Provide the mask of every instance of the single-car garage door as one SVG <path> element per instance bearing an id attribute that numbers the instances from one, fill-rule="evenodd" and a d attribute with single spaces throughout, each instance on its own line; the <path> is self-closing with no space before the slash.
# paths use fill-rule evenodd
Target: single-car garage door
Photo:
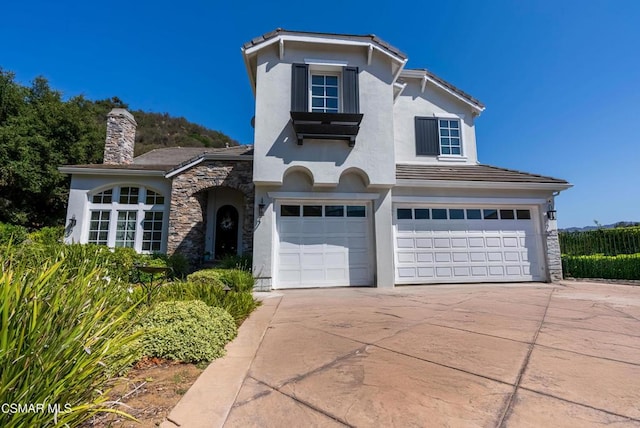
<path id="1" fill-rule="evenodd" d="M 274 288 L 326 287 L 336 286 L 369 285 L 373 284 L 373 273 L 370 248 L 371 242 L 370 212 L 366 205 L 348 204 L 341 202 L 311 203 L 299 203 L 288 202 L 277 205 L 277 226 L 279 238 L 276 265 L 276 277 L 274 281 Z"/>
<path id="2" fill-rule="evenodd" d="M 541 238 L 532 215 L 533 207 L 517 208 L 403 207 L 398 205 L 394 210 L 395 256 L 396 284 L 407 284 L 458 282 L 529 281 L 543 280 L 543 266 L 540 259 Z"/>

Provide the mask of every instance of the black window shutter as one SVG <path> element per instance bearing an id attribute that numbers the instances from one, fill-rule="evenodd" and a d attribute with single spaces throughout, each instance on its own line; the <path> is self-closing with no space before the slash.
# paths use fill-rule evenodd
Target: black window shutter
<path id="1" fill-rule="evenodd" d="M 308 65 L 304 64 L 292 64 L 291 96 L 291 111 L 298 112 L 305 112 L 309 110 L 308 99 Z"/>
<path id="2" fill-rule="evenodd" d="M 439 155 L 439 139 L 437 118 L 416 117 L 415 120 L 416 148 L 416 155 L 436 156 Z"/>
<path id="3" fill-rule="evenodd" d="M 358 67 L 343 67 L 343 113 L 359 113 L 359 101 L 358 78 Z"/>

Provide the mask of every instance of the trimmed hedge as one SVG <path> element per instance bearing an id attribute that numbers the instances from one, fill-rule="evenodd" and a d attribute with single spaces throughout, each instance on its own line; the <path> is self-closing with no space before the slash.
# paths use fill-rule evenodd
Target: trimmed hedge
<path id="1" fill-rule="evenodd" d="M 158 357 L 187 362 L 211 361 L 224 355 L 225 351 L 224 346 L 237 335 L 237 330 L 234 320 L 225 310 L 215 307 L 210 307 L 198 300 L 190 301 L 171 301 L 158 303 L 140 322 L 144 333 L 140 341 L 143 355 L 151 357 Z"/>
<path id="2" fill-rule="evenodd" d="M 620 254 L 633 254 L 640 253 L 640 227 L 626 227 L 624 228 L 600 229 L 583 232 L 559 232 L 559 238 L 562 254 L 573 255 L 592 255 L 601 254 L 609 256 L 614 256 Z"/>
<path id="3" fill-rule="evenodd" d="M 565 277 L 582 278 L 624 279 L 629 280 L 640 280 L 640 254 L 632 254 L 630 255 L 623 254 L 615 256 L 595 255 L 572 256 L 570 255 L 562 255 L 562 264 Z"/>

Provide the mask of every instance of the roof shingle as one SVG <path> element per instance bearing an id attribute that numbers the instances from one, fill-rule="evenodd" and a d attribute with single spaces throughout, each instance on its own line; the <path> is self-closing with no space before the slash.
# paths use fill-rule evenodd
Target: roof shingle
<path id="1" fill-rule="evenodd" d="M 408 180 L 427 180 L 460 181 L 500 182 L 517 183 L 543 183 L 565 185 L 570 184 L 565 180 L 546 176 L 481 164 L 477 165 L 454 165 L 450 166 L 434 165 L 418 165 L 398 164 L 396 167 L 396 178 Z"/>

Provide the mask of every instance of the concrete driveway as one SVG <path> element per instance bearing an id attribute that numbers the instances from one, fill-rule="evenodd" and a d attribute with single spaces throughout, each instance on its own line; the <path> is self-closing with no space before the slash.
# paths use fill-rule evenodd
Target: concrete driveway
<path id="1" fill-rule="evenodd" d="M 537 427 L 640 426 L 640 287 L 589 283 L 566 282 L 561 285 L 535 284 L 498 284 L 401 287 L 387 291 L 366 288 L 295 290 L 271 295 L 262 308 L 266 333 L 256 340 L 257 350 L 247 361 L 247 368 L 237 381 L 239 391 L 230 408 L 220 414 L 225 427 L 393 426 L 398 427 L 427 426 L 533 426 Z"/>

